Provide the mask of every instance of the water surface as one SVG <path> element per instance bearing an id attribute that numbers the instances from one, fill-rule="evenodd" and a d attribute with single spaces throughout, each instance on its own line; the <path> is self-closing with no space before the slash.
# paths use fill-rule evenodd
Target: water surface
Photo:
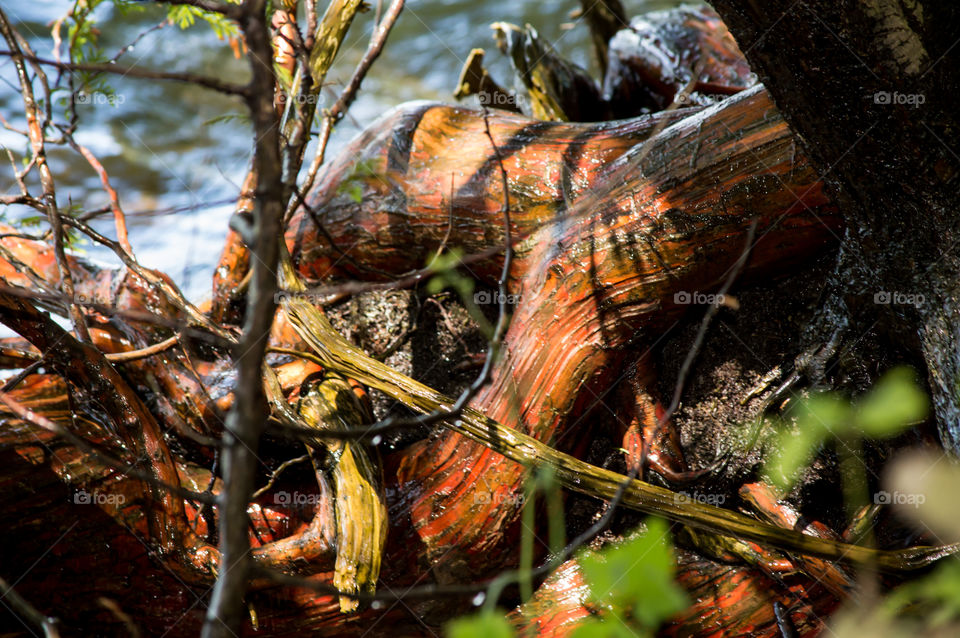
<path id="1" fill-rule="evenodd" d="M 97 93 L 76 107 L 81 120 L 77 140 L 90 148 L 107 168 L 127 215 L 134 249 L 142 264 L 168 272 L 193 300 L 209 296 L 210 278 L 226 233 L 227 223 L 250 157 L 252 137 L 242 101 L 188 85 L 170 82 L 109 77 L 113 100 Z M 451 95 L 464 60 L 474 46 L 487 49 L 487 66 L 503 85 L 513 85 L 509 66 L 493 45 L 489 23 L 500 20 L 531 25 L 562 54 L 589 68 L 592 52 L 586 25 L 568 16 L 580 4 L 575 0 L 516 0 L 483 3 L 475 0 L 409 0 L 380 59 L 374 64 L 351 111 L 336 130 L 327 157 L 387 109 L 407 100 L 430 99 L 453 102 Z M 95 11 L 103 47 L 109 57 L 136 41 L 118 60 L 119 64 L 204 74 L 243 83 L 248 75 L 246 61 L 235 59 L 231 49 L 202 23 L 183 31 L 174 26 L 153 28 L 164 20 L 165 9 L 147 3 L 133 11 L 120 12 L 108 2 Z M 96 175 L 77 154 L 60 150 L 50 152 L 61 208 L 73 203 L 89 211 L 106 205 L 108 201 Z M 67 11 L 71 3 L 51 0 L 4 0 L 0 5 L 41 58 L 53 57 L 50 24 Z M 356 21 L 329 76 L 324 102 L 331 105 L 365 50 L 373 26 L 373 10 Z M 0 60 L 0 112 L 15 126 L 22 127 L 22 104 L 12 64 L 8 59 Z M 0 128 L 0 144 L 22 159 L 27 149 L 24 137 Z M 644 0 L 624 3 L 631 15 L 676 4 L 670 1 Z M 0 185 L 5 193 L 16 192 L 10 167 L 5 158 L 0 169 Z M 116 263 L 109 251 L 89 244 L 84 247 L 89 257 L 107 264 Z M 9 220 L 36 212 L 11 207 L 3 212 Z M 96 223 L 99 230 L 113 236 L 112 222 L 107 217 Z M 65 106 L 55 106 L 62 119 Z"/>

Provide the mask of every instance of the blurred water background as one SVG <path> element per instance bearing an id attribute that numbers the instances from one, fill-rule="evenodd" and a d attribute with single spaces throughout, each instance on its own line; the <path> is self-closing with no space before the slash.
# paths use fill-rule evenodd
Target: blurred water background
<path id="1" fill-rule="evenodd" d="M 143 265 L 167 272 L 194 301 L 209 296 L 211 273 L 220 253 L 230 215 L 251 155 L 250 125 L 242 101 L 181 83 L 114 77 L 105 78 L 115 93 L 111 101 L 98 96 L 76 107 L 81 120 L 77 140 L 95 153 L 108 171 L 127 215 L 132 246 Z M 493 45 L 489 24 L 498 20 L 533 25 L 559 52 L 596 73 L 586 24 L 569 16 L 581 4 L 575 0 L 514 0 L 494 2 L 471 0 L 410 0 L 407 4 L 379 60 L 374 65 L 348 115 L 336 129 L 327 153 L 328 159 L 360 130 L 386 110 L 407 100 L 428 99 L 451 102 L 459 72 L 471 48 L 486 48 L 486 65 L 502 85 L 513 85 L 509 64 Z M 161 70 L 200 73 L 235 82 L 247 81 L 247 65 L 202 22 L 184 30 L 172 25 L 158 27 L 166 18 L 166 8 L 149 3 L 124 12 L 104 1 L 94 14 L 107 58 L 135 42 L 119 59 L 120 64 Z M 109 203 L 96 175 L 79 155 L 56 149 L 50 156 L 61 207 L 74 204 L 91 211 Z M 0 5 L 41 58 L 52 58 L 51 24 L 68 11 L 72 3 L 52 0 L 4 0 Z M 323 101 L 330 106 L 366 48 L 373 26 L 374 10 L 357 19 L 328 78 Z M 11 60 L 0 59 L 0 111 L 14 127 L 23 128 L 21 96 Z M 0 128 L 0 145 L 21 159 L 28 153 L 27 142 L 21 135 Z M 624 1 L 629 16 L 678 4 L 670 0 Z M 99 246 L 88 244 L 79 246 L 91 260 L 110 265 L 117 263 L 111 252 Z M 10 165 L 5 156 L 0 163 L 0 186 L 5 194 L 17 192 Z M 11 221 L 36 212 L 11 206 L 1 213 Z M 114 237 L 112 220 L 106 215 L 94 223 L 100 231 Z M 57 105 L 62 118 L 65 106 Z"/>

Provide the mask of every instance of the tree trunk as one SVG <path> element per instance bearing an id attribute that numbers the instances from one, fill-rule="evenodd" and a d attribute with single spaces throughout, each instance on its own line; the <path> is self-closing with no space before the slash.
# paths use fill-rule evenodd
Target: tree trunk
<path id="1" fill-rule="evenodd" d="M 848 223 L 838 268 L 843 299 L 837 304 L 856 320 L 853 340 L 882 314 L 891 313 L 898 327 L 893 336 L 918 341 L 927 365 L 943 445 L 956 455 L 960 450 L 960 158 L 960 119 L 956 96 L 960 95 L 960 6 L 956 2 L 872 0 L 854 2 L 777 0 L 765 3 L 711 0 L 829 186 Z"/>

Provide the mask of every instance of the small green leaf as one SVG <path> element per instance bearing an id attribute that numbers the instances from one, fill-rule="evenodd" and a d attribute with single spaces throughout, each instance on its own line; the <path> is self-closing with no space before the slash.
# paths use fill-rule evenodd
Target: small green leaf
<path id="1" fill-rule="evenodd" d="M 675 563 L 671 549 L 667 524 L 660 519 L 650 518 L 647 522 L 647 531 L 622 544 L 607 548 L 600 552 L 585 552 L 580 555 L 579 561 L 592 595 L 596 602 L 611 610 L 622 610 L 642 629 L 651 631 L 657 628 L 662 622 L 685 608 L 688 603 L 686 593 L 673 581 Z"/>
<path id="2" fill-rule="evenodd" d="M 812 396 L 800 402 L 794 413 L 797 419 L 797 425 L 799 429 L 817 431 L 823 434 L 842 434 L 848 432 L 852 423 L 852 410 L 849 400 L 841 395 L 834 393 L 820 393 Z"/>
<path id="3" fill-rule="evenodd" d="M 349 176 L 344 179 L 338 186 L 336 192 L 339 194 L 345 194 L 357 203 L 362 203 L 363 187 L 363 179 L 370 177 L 378 176 L 377 166 L 374 160 L 368 159 L 356 162 Z"/>
<path id="4" fill-rule="evenodd" d="M 346 193 L 355 203 L 361 203 L 363 198 L 363 190 L 362 185 L 356 182 L 347 184 Z"/>
<path id="5" fill-rule="evenodd" d="M 218 13 L 207 11 L 198 7 L 186 5 L 175 5 L 168 8 L 168 20 L 183 30 L 192 27 L 196 22 L 198 18 L 206 22 L 220 40 L 237 37 L 239 33 L 239 27 L 235 22 Z"/>
<path id="6" fill-rule="evenodd" d="M 929 412 L 929 403 L 926 394 L 918 385 L 914 371 L 907 367 L 898 367 L 889 371 L 878 381 L 874 387 L 857 405 L 855 424 L 865 435 L 876 438 L 894 436 L 926 418 Z"/>
<path id="7" fill-rule="evenodd" d="M 448 623 L 445 634 L 449 638 L 513 638 L 515 631 L 505 617 L 494 611 L 484 611 L 477 614 L 460 618 Z"/>
<path id="8" fill-rule="evenodd" d="M 789 489 L 797 479 L 801 469 L 809 465 L 815 453 L 830 436 L 841 436 L 849 432 L 852 426 L 853 411 L 849 402 L 845 397 L 834 393 L 822 393 L 807 398 L 799 402 L 792 412 L 796 425 L 796 429 L 784 427 L 779 434 L 777 446 L 779 452 L 771 457 L 765 465 L 765 472 L 770 480 L 778 487 L 784 490 Z"/>
<path id="9" fill-rule="evenodd" d="M 903 585 L 893 591 L 884 602 L 883 607 L 884 611 L 892 616 L 897 616 L 908 610 L 914 614 L 921 615 L 928 627 L 937 627 L 960 619 L 960 564 L 955 560 L 948 560 L 924 578 Z"/>
<path id="10" fill-rule="evenodd" d="M 476 283 L 456 270 L 461 261 L 463 253 L 460 249 L 455 248 L 443 253 L 435 255 L 428 263 L 427 268 L 436 273 L 428 282 L 426 288 L 428 294 L 436 294 L 448 288 L 454 290 L 468 306 Z"/>
<path id="11" fill-rule="evenodd" d="M 777 447 L 778 453 L 768 460 L 765 466 L 765 473 L 772 483 L 783 491 L 787 491 L 797 479 L 801 469 L 809 465 L 815 453 L 825 439 L 825 433 L 821 431 L 814 431 L 801 429 L 795 433 L 789 429 L 784 429 L 779 434 Z"/>
<path id="12" fill-rule="evenodd" d="M 459 248 L 453 248 L 448 251 L 440 253 L 434 255 L 427 264 L 427 268 L 439 275 L 454 269 L 459 266 L 463 253 Z"/>
<path id="13" fill-rule="evenodd" d="M 573 633 L 571 638 L 647 638 L 651 633 L 631 626 L 624 621 L 616 613 L 610 613 L 608 618 L 592 617 L 582 622 Z"/>

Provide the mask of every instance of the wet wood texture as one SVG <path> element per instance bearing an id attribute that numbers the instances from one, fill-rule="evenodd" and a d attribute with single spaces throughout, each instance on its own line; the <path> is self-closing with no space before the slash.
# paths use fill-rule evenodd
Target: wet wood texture
<path id="1" fill-rule="evenodd" d="M 841 223 L 820 182 L 762 86 L 722 102 L 597 124 L 543 122 L 503 113 L 424 103 L 404 105 L 383 116 L 326 166 L 315 189 L 287 227 L 286 241 L 301 276 L 314 283 L 351 279 L 385 282 L 424 267 L 438 250 L 461 249 L 469 276 L 494 284 L 503 263 L 503 206 L 508 195 L 516 253 L 506 288 L 518 301 L 493 378 L 469 407 L 542 441 L 565 447 L 591 435 L 582 418 L 588 405 L 638 363 L 640 354 L 691 307 L 687 300 L 716 290 L 744 250 L 748 227 L 758 224 L 743 280 L 764 280 L 786 272 L 835 243 Z M 389 526 L 379 583 L 392 589 L 420 584 L 476 582 L 514 564 L 526 469 L 482 445 L 445 430 L 383 460 Z M 222 487 L 190 459 L 210 467 L 209 449 L 194 440 L 221 432 L 223 412 L 232 404 L 230 366 L 182 344 L 160 355 L 123 364 L 117 378 L 155 399 L 144 418 L 173 426 L 179 446 L 158 465 L 168 480 L 217 493 Z M 122 596 L 105 581 L 92 587 L 120 599 L 124 611 L 153 622 L 150 632 L 195 636 L 200 614 L 170 617 L 163 610 L 193 605 L 195 591 L 164 578 L 165 559 L 151 558 L 138 537 L 155 542 L 147 506 L 132 493 L 127 508 L 48 508 L 64 521 L 76 519 L 108 541 L 71 545 L 65 561 L 84 552 L 83 569 L 68 572 L 80 582 L 82 572 L 116 576 L 117 547 L 127 548 L 138 575 L 160 578 L 159 585 L 141 585 L 144 597 Z M 271 635 L 397 633 L 421 634 L 463 609 L 459 602 L 440 598 L 343 615 L 339 598 L 259 582 L 249 598 L 261 632 Z M 330 582 L 350 582 L 338 561 L 335 502 L 329 481 L 318 471 L 303 489 L 313 498 L 308 512 L 282 506 L 277 485 L 250 506 L 256 562 Z M 726 566 L 685 554 L 680 579 L 700 601 L 669 630 L 677 635 L 710 635 L 718 630 L 772 632 L 772 587 L 754 568 Z M 73 461 L 54 461 L 31 440 L 38 428 L 6 418 L 0 451 L 16 462 L 15 483 L 33 472 L 81 464 L 84 472 L 54 470 L 43 503 L 52 503 L 63 484 L 136 488 L 73 447 L 60 445 Z M 548 579 L 534 600 L 511 616 L 518 626 L 547 635 L 566 635 L 584 613 L 582 581 L 570 562 Z M 76 259 L 69 263 L 80 295 L 104 306 L 176 317 L 179 312 L 147 284 L 128 272 L 99 271 Z M 721 96 L 743 90 L 741 58 L 714 16 L 691 15 L 681 36 L 703 43 L 701 71 L 733 64 L 729 75 L 692 89 Z M 9 286 L 58 281 L 53 253 L 44 245 L 10 237 L 1 240 L 0 270 Z M 231 233 L 216 275 L 213 315 L 222 320 L 240 316 L 231 300 L 241 288 L 250 259 L 238 235 Z M 171 334 L 169 329 L 131 319 L 98 323 L 92 332 L 97 348 L 114 353 L 143 347 Z M 66 410 L 67 386 L 53 377 L 33 376 L 14 394 L 27 405 L 72 426 Z M 55 597 L 42 602 L 43 576 L 26 588 L 40 609 L 120 627 L 119 618 Z M 686 83 L 652 58 L 640 62 L 659 97 L 671 101 Z M 181 507 L 180 522 L 203 537 L 216 526 L 215 514 L 179 501 L 165 504 L 164 513 Z M 288 363 L 276 371 L 287 397 L 317 366 Z M 655 371 L 641 363 L 628 402 L 649 395 Z M 282 321 L 276 322 L 273 344 L 302 347 L 303 341 Z M 3 352 L 6 366 L 22 362 L 26 344 L 18 342 Z M 634 64 L 620 48 L 610 46 L 610 67 Z M 11 525 L 7 547 L 23 541 L 30 527 Z M 107 447 L 121 442 L 91 419 L 92 428 Z M 804 591 L 818 613 L 835 599 Z M 629 409 L 656 416 L 653 396 Z M 5 315 L 13 324 L 35 314 L 21 307 Z M 9 508 L 20 507 L 27 494 L 11 489 Z M 504 194 L 494 144 L 500 153 L 509 191 Z M 797 615 L 802 632 L 815 625 L 808 615 Z M 65 521 L 44 532 L 63 533 Z M 33 346 L 50 345 L 34 333 Z"/>
<path id="2" fill-rule="evenodd" d="M 759 89 L 698 113 L 684 112 L 603 125 L 546 124 L 492 112 L 488 119 L 495 142 L 504 148 L 514 226 L 520 241 L 509 289 L 520 298 L 506 342 L 506 359 L 471 406 L 546 442 L 577 435 L 573 425 L 590 393 L 613 382 L 636 348 L 676 321 L 687 307 L 674 296 L 680 291 L 710 292 L 743 250 L 746 228 L 756 219 L 759 226 L 747 276 L 763 279 L 788 269 L 832 243 L 840 221 L 765 93 Z M 380 280 L 417 268 L 440 246 L 461 247 L 468 254 L 490 251 L 473 269 L 480 278 L 492 278 L 502 261 L 499 211 L 503 198 L 481 112 L 418 104 L 387 115 L 329 167 L 312 199 L 328 234 L 318 232 L 306 211 L 293 221 L 288 237 L 301 272 L 319 277 L 333 274 Z M 485 577 L 513 562 L 524 471 L 519 465 L 455 434 L 442 434 L 385 460 L 390 526 L 380 581 L 391 587 L 418 582 L 462 582 Z M 269 587 L 253 595 L 262 629 L 276 635 L 291 635 L 311 627 L 342 634 L 360 633 L 384 614 L 368 608 L 346 619 L 334 597 Z M 456 610 L 447 600 L 417 605 L 417 612 L 428 622 L 439 622 Z M 332 579 L 332 552 L 321 543 L 310 560 L 317 578 Z M 306 546 L 292 540 L 274 559 L 304 551 Z M 387 617 L 406 627 L 412 618 L 395 610 Z M 363 189 L 360 203 L 348 189 L 355 182 Z M 665 125 L 648 144 L 641 143 L 660 125 Z"/>

